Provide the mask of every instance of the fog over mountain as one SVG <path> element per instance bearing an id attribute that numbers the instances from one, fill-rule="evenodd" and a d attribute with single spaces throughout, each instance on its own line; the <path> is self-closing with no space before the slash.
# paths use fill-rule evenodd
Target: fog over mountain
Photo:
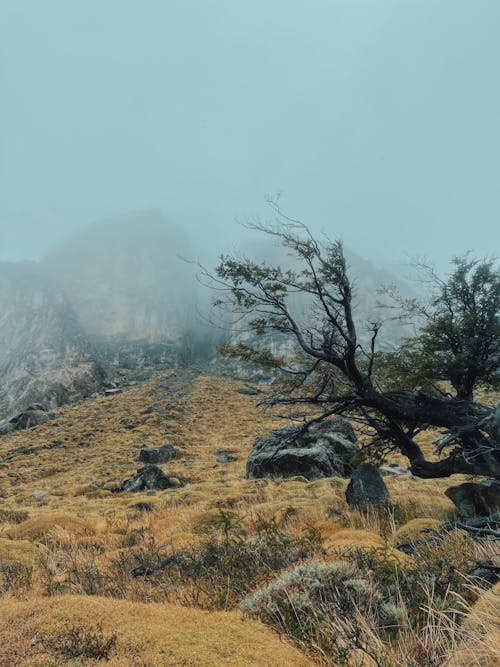
<path id="1" fill-rule="evenodd" d="M 207 355 L 219 333 L 210 332 L 196 313 L 207 313 L 210 296 L 197 286 L 193 265 L 180 261 L 178 254 L 213 268 L 220 253 L 239 248 L 251 255 L 263 242 L 235 221 L 270 215 L 265 196 L 280 192 L 284 212 L 305 222 L 316 236 L 323 232 L 345 242 L 358 284 L 357 307 L 360 323 L 381 318 L 374 308 L 377 284 L 402 280 L 401 264 L 407 255 L 427 256 L 445 273 L 453 256 L 471 250 L 479 256 L 495 254 L 500 246 L 500 124 L 500 87 L 496 85 L 500 55 L 500 2 L 455 0 L 404 2 L 361 0 L 280 0 L 245 3 L 228 0 L 151 0 L 145 3 L 116 0 L 70 3 L 59 0 L 5 0 L 0 3 L 0 261 L 36 260 L 39 265 L 2 266 L 0 352 L 2 378 L 10 373 L 3 414 L 35 397 L 41 374 L 48 373 L 50 387 L 61 386 L 54 366 L 77 369 L 64 394 L 70 397 L 88 390 L 75 381 L 86 362 L 92 386 L 95 367 L 174 365 L 184 356 Z M 384 335 L 388 346 L 401 335 L 395 323 L 386 322 Z M 263 256 L 286 261 L 267 246 Z M 49 389 L 46 398 L 52 405 L 60 391 Z"/>
<path id="2" fill-rule="evenodd" d="M 61 243 L 44 258 L 42 265 L 65 291 L 85 331 L 93 335 L 154 342 L 161 340 L 179 341 L 185 331 L 194 327 L 197 285 L 193 269 L 181 257 L 188 258 L 192 255 L 190 243 L 180 228 L 171 222 L 159 211 L 142 211 L 93 224 L 75 233 Z"/>
<path id="3" fill-rule="evenodd" d="M 41 262 L 0 263 L 0 419 L 10 417 L 36 402 L 48 408 L 79 399 L 102 389 L 104 379 L 114 368 L 149 369 L 172 367 L 195 358 L 214 359 L 216 342 L 228 337 L 238 339 L 242 322 L 229 333 L 220 320 L 221 329 L 208 327 L 205 319 L 219 320 L 210 310 L 213 293 L 198 283 L 193 260 L 204 250 L 190 243 L 183 231 L 158 210 L 138 211 L 90 225 L 71 235 L 49 252 Z M 361 341 L 368 322 L 385 317 L 377 307 L 377 290 L 382 284 L 396 283 L 404 290 L 405 286 L 396 276 L 348 251 L 348 258 L 356 285 L 355 306 Z M 239 244 L 241 252 L 260 261 L 295 267 L 294 261 L 285 250 L 264 236 L 260 241 Z M 400 339 L 403 330 L 394 322 L 386 321 L 380 343 L 389 347 Z M 292 305 L 303 317 L 307 316 L 307 299 L 297 296 Z"/>

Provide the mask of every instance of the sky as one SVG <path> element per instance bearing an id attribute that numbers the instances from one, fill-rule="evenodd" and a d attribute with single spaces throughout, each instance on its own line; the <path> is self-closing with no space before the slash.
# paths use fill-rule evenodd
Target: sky
<path id="1" fill-rule="evenodd" d="M 397 262 L 409 255 L 425 256 L 442 267 L 454 255 L 470 250 L 481 256 L 496 254 L 500 245 L 500 4 L 499 0 L 115 0 L 0 0 L 0 260 L 39 258 L 64 235 L 88 223 L 142 209 L 159 208 L 188 231 L 196 246 L 215 255 L 246 234 L 237 221 L 268 214 L 264 197 L 280 192 L 283 209 L 312 228 L 342 239 L 360 255 L 376 261 Z"/>

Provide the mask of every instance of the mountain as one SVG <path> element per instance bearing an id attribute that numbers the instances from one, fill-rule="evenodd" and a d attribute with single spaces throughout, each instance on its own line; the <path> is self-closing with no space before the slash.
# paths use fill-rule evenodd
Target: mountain
<path id="1" fill-rule="evenodd" d="M 84 227 L 60 244 L 39 264 L 24 262 L 0 265 L 0 420 L 23 410 L 35 402 L 51 407 L 87 396 L 102 387 L 103 375 L 115 380 L 115 369 L 165 369 L 201 357 L 213 357 L 214 343 L 222 333 L 201 325 L 196 309 L 202 299 L 208 300 L 211 294 L 200 295 L 192 266 L 180 258 L 193 256 L 188 239 L 181 229 L 157 210 L 133 213 Z M 404 333 L 399 324 L 377 309 L 377 286 L 393 282 L 408 294 L 407 288 L 392 274 L 348 252 L 348 259 L 356 286 L 355 309 L 361 343 L 368 339 L 367 323 L 386 318 L 378 343 L 385 349 L 398 343 Z M 247 256 L 292 268 L 297 266 L 286 250 L 265 242 L 245 248 Z M 292 307 L 299 320 L 307 316 L 307 295 L 294 295 Z M 277 353 L 289 349 L 290 343 L 278 336 L 265 340 Z M 231 338 L 249 338 L 234 331 Z"/>
<path id="2" fill-rule="evenodd" d="M 45 274 L 41 267 L 32 262 L 0 263 L 0 420 L 9 418 L 36 402 L 48 409 L 90 395 L 102 387 L 102 373 L 96 361 L 92 347 L 81 326 L 66 296 Z"/>
<path id="3" fill-rule="evenodd" d="M 129 341 L 136 341 L 180 343 L 187 330 L 193 326 L 196 298 L 196 284 L 192 267 L 179 257 L 190 255 L 189 242 L 179 227 L 170 222 L 161 212 L 152 210 L 134 213 L 87 226 L 64 241 L 45 258 L 43 264 L 52 277 L 65 291 L 84 329 L 88 334 L 105 339 L 113 338 Z"/>

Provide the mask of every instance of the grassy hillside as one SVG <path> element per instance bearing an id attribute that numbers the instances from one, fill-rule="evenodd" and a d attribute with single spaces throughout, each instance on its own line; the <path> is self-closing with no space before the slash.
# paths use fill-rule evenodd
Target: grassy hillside
<path id="1" fill-rule="evenodd" d="M 394 506 L 389 516 L 348 510 L 343 495 L 347 481 L 340 479 L 308 481 L 300 477 L 278 481 L 244 479 L 245 463 L 255 437 L 283 424 L 277 412 L 265 411 L 258 405 L 258 397 L 237 393 L 241 383 L 216 376 L 198 376 L 192 381 L 181 371 L 157 374 L 148 382 L 107 398 L 90 399 L 76 407 L 63 409 L 56 420 L 0 439 L 0 618 L 5 628 L 0 633 L 5 665 L 94 664 L 97 659 L 110 659 L 109 665 L 308 665 L 319 664 L 458 665 L 473 640 L 477 648 L 467 664 L 494 665 L 499 656 L 495 640 L 498 597 L 492 597 L 483 619 L 457 631 L 459 613 L 467 615 L 480 596 L 478 585 L 462 575 L 475 559 L 498 559 L 495 543 L 475 543 L 459 530 L 434 543 L 424 542 L 411 556 L 394 548 L 403 541 L 419 539 L 453 516 L 453 506 L 443 493 L 451 480 L 421 480 L 408 477 L 386 477 Z M 301 563 L 350 562 L 352 579 L 369 582 L 372 608 L 394 603 L 417 620 L 380 631 L 380 614 L 365 613 L 363 640 L 349 639 L 349 627 L 328 627 L 325 621 L 309 629 L 311 613 L 301 619 L 299 608 L 293 608 L 293 623 L 287 618 L 289 594 L 276 619 L 250 596 Z M 178 482 L 176 488 L 148 493 L 114 493 L 112 490 L 143 465 L 137 460 L 141 447 L 172 442 L 181 452 L 181 458 L 160 467 Z M 218 450 L 229 450 L 234 461 L 218 463 Z M 179 557 L 169 567 L 156 567 L 169 556 Z M 423 591 L 422 583 L 432 572 L 433 586 Z M 247 599 L 247 612 L 238 611 L 242 600 Z M 409 591 L 399 582 L 414 579 Z M 330 647 L 325 637 L 339 637 Z M 429 448 L 433 434 L 423 435 Z"/>

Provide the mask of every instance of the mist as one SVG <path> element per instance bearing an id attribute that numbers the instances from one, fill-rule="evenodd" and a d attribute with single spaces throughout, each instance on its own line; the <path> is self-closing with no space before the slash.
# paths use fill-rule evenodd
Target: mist
<path id="1" fill-rule="evenodd" d="M 209 261 L 234 242 L 245 241 L 248 235 L 236 222 L 254 216 L 266 217 L 265 195 L 280 192 L 283 208 L 315 230 L 338 236 L 363 257 L 385 264 L 402 261 L 406 255 L 425 255 L 444 268 L 451 256 L 470 250 L 481 256 L 494 254 L 499 245 L 500 90 L 497 84 L 500 58 L 500 5 L 495 0 L 422 2 L 327 0 L 300 1 L 164 0 L 69 3 L 62 0 L 4 0 L 0 5 L 0 260 L 41 259 L 66 236 L 89 223 L 143 209 L 159 208 L 190 237 L 194 253 Z"/>

